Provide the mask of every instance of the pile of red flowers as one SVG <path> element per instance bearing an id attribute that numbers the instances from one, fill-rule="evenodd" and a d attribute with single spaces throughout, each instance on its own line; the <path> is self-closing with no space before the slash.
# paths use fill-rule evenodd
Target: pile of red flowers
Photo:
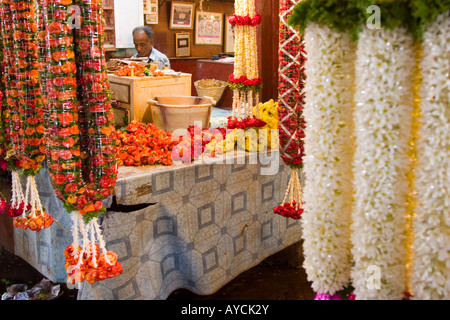
<path id="1" fill-rule="evenodd" d="M 161 164 L 164 165 L 171 165 L 172 163 L 171 151 L 177 142 L 172 140 L 170 134 L 158 128 L 152 123 L 146 123 L 138 122 L 133 120 L 127 127 L 117 130 L 115 134 L 115 142 L 117 150 L 118 162 L 120 166 L 135 166 Z"/>
<path id="2" fill-rule="evenodd" d="M 20 216 L 24 211 L 25 203 L 23 202 L 20 203 L 13 207 L 13 206 L 0 196 L 0 213 L 3 213 L 13 218 Z M 31 206 L 29 203 L 27 206 L 27 211 L 31 210 Z"/>
<path id="3" fill-rule="evenodd" d="M 54 220 L 52 216 L 50 215 L 44 210 L 43 211 L 35 210 L 35 214 L 34 216 L 29 212 L 25 217 L 19 216 L 14 219 L 13 223 L 15 227 L 20 228 L 24 230 L 29 229 L 33 231 L 39 231 L 43 229 L 47 228 L 52 224 Z M 23 205 L 22 210 L 23 212 Z"/>
<path id="4" fill-rule="evenodd" d="M 291 203 L 288 202 L 282 205 L 273 208 L 273 212 L 280 215 L 284 217 L 287 217 L 295 219 L 300 219 L 304 209 L 297 205 L 295 201 Z"/>
<path id="5" fill-rule="evenodd" d="M 192 125 L 188 127 L 188 137 L 181 137 L 174 148 L 172 153 L 172 157 L 174 161 L 180 161 L 180 160 L 184 163 L 190 163 L 201 156 L 205 150 L 206 145 L 215 139 L 216 135 L 220 134 L 224 140 L 225 139 L 226 133 L 226 129 L 222 128 L 202 128 L 196 125 Z M 214 158 L 215 154 L 213 150 L 210 155 L 210 156 Z"/>
<path id="6" fill-rule="evenodd" d="M 285 164 L 295 167 L 301 168 L 304 151 L 303 142 L 305 125 L 302 113 L 304 102 L 304 94 L 303 92 L 305 80 L 304 65 L 306 59 L 305 56 L 304 46 L 302 43 L 302 36 L 296 36 L 291 28 L 286 24 L 291 10 L 293 10 L 294 4 L 292 0 L 280 0 L 280 18 L 279 59 L 279 81 L 278 92 L 279 108 L 278 112 L 279 124 L 279 132 L 281 156 Z M 298 59 L 292 59 L 298 55 Z"/>
<path id="7" fill-rule="evenodd" d="M 65 258 L 66 259 L 65 266 L 68 273 L 68 281 L 73 284 L 76 282 L 80 283 L 85 280 L 91 284 L 108 278 L 112 278 L 119 275 L 124 271 L 121 265 L 117 260 L 117 255 L 113 252 L 109 251 L 105 254 L 100 252 L 99 246 L 96 243 L 95 246 L 90 245 L 81 256 L 82 249 L 79 245 L 75 254 L 73 245 L 67 246 L 64 252 Z M 82 259 L 82 263 L 78 266 L 78 258 Z"/>
<path id="8" fill-rule="evenodd" d="M 232 117 L 228 117 L 227 126 L 228 129 L 244 129 L 252 127 L 255 128 L 260 128 L 265 126 L 266 122 L 262 120 L 258 119 L 253 116 L 254 117 L 249 117 L 245 119 L 234 117 L 230 116 Z"/>
<path id="9" fill-rule="evenodd" d="M 233 14 L 228 17 L 228 22 L 233 26 L 238 25 L 242 25 L 255 26 L 261 23 L 262 18 L 260 14 L 257 14 L 253 17 L 248 16 L 250 15 L 241 16 L 234 14 Z"/>
<path id="10" fill-rule="evenodd" d="M 245 91 L 249 90 L 253 91 L 258 92 L 262 89 L 262 82 L 263 82 L 262 78 L 249 79 L 244 75 L 238 78 L 234 78 L 234 74 L 230 74 L 229 77 L 228 81 L 228 85 L 231 89 L 235 90 L 233 89 L 245 90 Z"/>

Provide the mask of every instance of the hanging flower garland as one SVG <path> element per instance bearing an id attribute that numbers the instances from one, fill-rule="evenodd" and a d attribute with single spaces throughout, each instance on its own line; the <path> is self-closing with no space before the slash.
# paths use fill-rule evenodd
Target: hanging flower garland
<path id="1" fill-rule="evenodd" d="M 279 9 L 280 29 L 279 45 L 278 94 L 279 108 L 278 112 L 279 120 L 279 140 L 281 157 L 286 165 L 288 165 L 292 168 L 293 172 L 291 176 L 286 194 L 290 193 L 292 186 L 300 186 L 300 174 L 298 173 L 303 166 L 302 161 L 304 150 L 303 142 L 305 125 L 302 116 L 302 111 L 304 103 L 304 85 L 305 81 L 304 66 L 306 55 L 304 48 L 303 38 L 299 31 L 290 26 L 287 21 L 294 7 L 301 0 L 281 0 Z M 273 209 L 274 213 L 298 219 L 303 212 L 302 203 L 301 192 L 299 198 L 292 198 L 286 203 L 284 199 L 282 204 Z"/>
<path id="2" fill-rule="evenodd" d="M 409 190 L 407 175 L 410 164 L 408 145 L 411 133 L 412 116 L 414 105 L 413 86 L 415 59 L 413 38 L 404 24 L 394 24 L 390 28 L 390 20 L 397 19 L 398 13 L 405 18 L 404 23 L 410 22 L 408 7 L 399 12 L 400 1 L 394 2 L 391 7 L 387 4 L 382 8 L 386 22 L 377 33 L 365 26 L 359 36 L 356 63 L 356 87 L 355 100 L 357 107 L 354 115 L 356 138 L 356 149 L 354 159 L 355 204 L 353 213 L 352 236 L 354 264 L 352 271 L 352 279 L 357 299 L 403 299 L 406 289 L 407 226 L 406 219 L 407 210 L 406 201 Z M 368 285 L 368 269 L 376 267 L 380 277 L 375 284 Z"/>
<path id="3" fill-rule="evenodd" d="M 9 88 L 7 92 L 9 130 L 15 159 L 15 163 L 20 170 L 12 168 L 12 178 L 16 183 L 12 183 L 12 192 L 13 198 L 8 213 L 12 216 L 18 216 L 19 211 L 22 210 L 20 217 L 14 218 L 14 226 L 35 231 L 39 231 L 51 225 L 53 221 L 52 217 L 46 213 L 39 199 L 39 195 L 34 176 L 41 170 L 41 162 L 45 159 L 43 106 L 40 89 L 39 66 L 37 62 L 38 52 L 37 15 L 34 1 L 24 1 L 18 2 L 12 1 L 3 3 L 2 12 L 2 30 L 4 37 L 3 48 L 3 56 L 7 58 L 5 70 L 8 74 L 3 79 Z M 26 191 L 23 197 L 22 186 L 18 177 L 20 171 L 21 175 L 27 176 Z M 11 52 L 13 57 L 17 57 L 17 62 L 12 62 L 10 57 Z M 7 83 L 14 80 L 14 83 Z"/>
<path id="4" fill-rule="evenodd" d="M 290 26 L 287 22 L 294 7 L 301 0 L 281 0 L 279 12 L 280 22 L 279 61 L 278 77 L 279 81 L 278 90 L 279 114 L 279 125 L 280 147 L 281 156 L 285 164 L 293 167 L 302 168 L 303 147 L 304 129 L 305 125 L 302 116 L 305 95 L 304 88 L 306 78 L 304 71 L 304 64 L 306 60 L 306 55 L 303 38 L 299 31 Z"/>
<path id="5" fill-rule="evenodd" d="M 4 89 L 4 96 L 2 102 L 2 121 L 4 125 L 5 148 L 7 152 L 4 152 L 5 158 L 8 162 L 8 168 L 12 173 L 12 181 L 16 180 L 19 176 L 19 169 L 15 156 L 16 152 L 19 153 L 19 137 L 18 133 L 21 128 L 20 118 L 17 111 L 18 101 L 15 89 L 15 80 L 16 66 L 13 60 L 14 55 L 13 52 L 14 45 L 12 23 L 12 14 L 9 1 L 3 1 L 0 4 L 0 18 L 2 49 L 2 86 Z M 12 200 L 7 204 L 6 212 L 13 217 L 17 217 L 23 213 L 25 205 L 23 201 L 23 191 L 20 183 L 17 188 L 12 187 Z"/>
<path id="6" fill-rule="evenodd" d="M 66 249 L 66 268 L 70 282 L 81 282 L 85 279 L 90 283 L 120 274 L 122 269 L 115 255 L 106 250 L 97 217 L 101 213 L 105 211 L 102 200 L 112 194 L 117 174 L 117 162 L 111 133 L 115 130 L 112 124 L 113 118 L 106 72 L 106 64 L 102 45 L 103 41 L 102 8 L 98 1 L 83 1 L 74 2 L 80 9 L 82 23 L 73 36 L 67 20 L 68 16 L 60 13 L 67 12 L 72 1 L 58 2 L 50 2 L 46 8 L 46 47 L 49 48 L 47 70 L 47 95 L 49 107 L 49 117 L 47 143 L 49 156 L 48 160 L 49 172 L 55 192 L 71 215 L 73 223 L 73 244 Z M 104 277 L 105 268 L 109 270 Z"/>
<path id="7" fill-rule="evenodd" d="M 415 1 L 415 14 L 423 19 L 423 28 L 422 57 L 420 63 L 422 79 L 420 94 L 421 115 L 417 143 L 417 163 L 415 183 L 416 189 L 415 197 L 417 206 L 416 211 L 417 217 L 414 221 L 415 240 L 413 245 L 414 253 L 411 281 L 413 298 L 418 299 L 432 300 L 441 299 L 446 300 L 450 299 L 450 291 L 449 287 L 450 279 L 449 271 L 450 261 L 450 225 L 449 214 L 450 210 L 448 186 L 450 185 L 449 166 L 450 153 L 449 149 L 450 141 L 449 133 L 450 129 L 449 113 L 450 105 L 449 95 L 450 87 L 450 54 L 448 50 L 450 43 L 450 7 L 448 3 L 441 6 L 420 1 Z"/>
<path id="8" fill-rule="evenodd" d="M 301 1 L 295 7 L 289 21 L 290 25 L 301 26 L 300 30 L 304 32 L 305 50 L 308 55 L 304 65 L 307 80 L 305 86 L 305 103 L 303 107 L 303 116 L 306 123 L 304 143 L 305 154 L 303 160 L 305 175 L 305 182 L 303 190 L 304 211 L 302 215 L 302 234 L 305 260 L 304 267 L 314 290 L 320 295 L 332 296 L 349 285 L 351 268 L 350 219 L 352 208 L 352 185 L 353 127 L 352 123 L 355 49 L 355 44 L 346 32 L 340 31 L 331 23 L 324 24 L 323 18 L 348 16 L 348 20 L 354 18 L 344 2 L 336 1 L 331 8 L 324 7 L 322 1 Z M 303 15 L 304 9 L 308 13 Z"/>
<path id="9" fill-rule="evenodd" d="M 238 118 L 244 119 L 252 116 L 253 107 L 259 105 L 259 98 L 258 94 L 262 87 L 262 80 L 258 75 L 258 63 L 256 37 L 256 27 L 261 21 L 261 15 L 255 13 L 255 0 L 235 0 L 235 13 L 229 17 L 229 22 L 234 27 L 235 41 L 235 61 L 233 74 L 230 75 L 228 83 L 230 88 L 233 92 L 232 115 L 231 122 Z M 256 118 L 259 118 L 259 112 L 256 112 Z"/>

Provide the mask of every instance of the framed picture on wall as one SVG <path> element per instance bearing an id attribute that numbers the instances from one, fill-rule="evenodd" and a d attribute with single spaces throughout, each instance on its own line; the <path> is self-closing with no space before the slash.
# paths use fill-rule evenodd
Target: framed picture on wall
<path id="1" fill-rule="evenodd" d="M 176 55 L 177 57 L 186 56 L 190 56 L 190 34 L 188 33 L 176 33 L 175 37 L 176 37 L 175 41 L 176 47 Z"/>
<path id="2" fill-rule="evenodd" d="M 223 45 L 223 13 L 218 13 L 208 12 L 196 11 L 195 39 L 195 45 Z"/>
<path id="3" fill-rule="evenodd" d="M 159 16 L 158 4 L 157 0 L 145 0 L 143 1 L 144 7 L 145 23 L 148 24 L 158 24 L 158 14 Z"/>
<path id="4" fill-rule="evenodd" d="M 193 28 L 194 7 L 194 3 L 174 1 L 171 1 L 171 8 L 169 26 L 170 29 L 185 29 L 192 30 Z"/>
<path id="5" fill-rule="evenodd" d="M 232 25 L 228 22 L 228 17 L 232 14 L 228 14 L 226 15 L 225 16 L 225 41 L 224 52 L 227 53 L 234 53 L 235 49 L 234 47 L 235 45 L 235 40 L 234 29 Z"/>

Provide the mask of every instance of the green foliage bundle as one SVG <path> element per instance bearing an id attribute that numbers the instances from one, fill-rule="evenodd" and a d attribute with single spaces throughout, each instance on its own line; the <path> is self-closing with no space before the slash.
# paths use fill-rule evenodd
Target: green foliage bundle
<path id="1" fill-rule="evenodd" d="M 367 9 L 372 5 L 377 5 L 380 9 L 380 27 L 391 30 L 399 27 L 403 27 L 417 38 L 421 40 L 425 27 L 430 23 L 440 14 L 450 11 L 450 0 L 343 0 L 303 0 L 296 5 L 288 21 L 291 26 L 296 27 L 303 33 L 309 23 L 312 22 L 324 24 L 339 32 L 347 32 L 353 40 L 357 40 L 363 26 L 373 14 L 372 10 Z"/>

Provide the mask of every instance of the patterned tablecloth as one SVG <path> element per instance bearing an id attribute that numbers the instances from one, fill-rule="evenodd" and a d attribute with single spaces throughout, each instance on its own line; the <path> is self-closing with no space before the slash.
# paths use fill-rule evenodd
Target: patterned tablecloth
<path id="1" fill-rule="evenodd" d="M 186 288 L 195 293 L 205 295 L 213 293 L 241 273 L 258 264 L 267 257 L 301 240 L 301 229 L 299 221 L 275 215 L 271 209 L 282 201 L 291 170 L 279 161 L 271 162 L 260 158 L 256 163 L 247 155 L 233 156 L 233 163 L 227 164 L 223 159 L 209 163 L 175 164 L 169 167 L 158 166 L 146 167 L 121 167 L 115 191 L 117 204 L 127 206 L 147 204 L 134 211 L 108 212 L 102 220 L 107 248 L 117 253 L 124 270 L 120 276 L 90 285 L 85 282 L 80 287 L 78 299 L 165 299 L 177 288 Z M 43 204 L 59 223 L 38 233 L 15 229 L 15 251 L 44 275 L 54 282 L 66 282 L 63 251 L 71 242 L 71 220 L 52 190 L 47 172 L 43 170 L 37 178 Z M 272 152 L 273 160 L 280 156 L 277 152 Z M 271 167 L 271 173 L 263 172 Z"/>

